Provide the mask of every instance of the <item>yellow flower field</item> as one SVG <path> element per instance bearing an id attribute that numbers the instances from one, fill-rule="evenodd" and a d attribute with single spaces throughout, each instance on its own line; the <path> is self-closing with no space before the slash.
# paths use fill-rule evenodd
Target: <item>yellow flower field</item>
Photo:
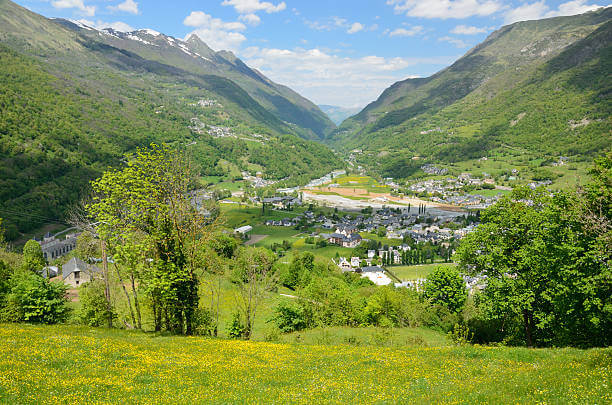
<path id="1" fill-rule="evenodd" d="M 0 325 L 0 403 L 67 403 L 412 403 L 612 403 L 611 377 L 612 350 L 542 349 L 471 347 L 404 348 L 400 349 L 348 346 L 319 346 L 221 340 L 192 337 L 165 337 L 142 333 L 69 326 Z"/>

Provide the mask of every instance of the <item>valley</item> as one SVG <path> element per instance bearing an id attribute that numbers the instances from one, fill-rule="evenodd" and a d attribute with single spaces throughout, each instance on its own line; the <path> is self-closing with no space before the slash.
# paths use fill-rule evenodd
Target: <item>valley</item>
<path id="1" fill-rule="evenodd" d="M 0 403 L 594 403 L 609 403 L 612 348 L 612 8 L 572 1 L 552 8 L 545 1 L 511 6 L 491 1 L 422 3 L 400 0 L 346 4 L 361 20 L 330 16 L 312 22 L 308 13 L 333 11 L 330 4 L 228 0 L 196 5 L 206 11 L 187 10 L 187 3 L 54 1 L 32 5 L 0 0 Z M 541 7 L 537 18 L 512 18 L 512 13 Z M 361 56 L 356 46 L 375 47 L 377 56 Z M 361 105 L 378 85 L 377 96 L 364 108 L 341 107 Z M 464 54 L 444 58 L 434 47 Z M 468 18 L 456 12 L 482 6 Z M 51 19 L 30 10 L 54 10 Z M 119 21 L 144 21 L 155 20 L 154 26 Z"/>

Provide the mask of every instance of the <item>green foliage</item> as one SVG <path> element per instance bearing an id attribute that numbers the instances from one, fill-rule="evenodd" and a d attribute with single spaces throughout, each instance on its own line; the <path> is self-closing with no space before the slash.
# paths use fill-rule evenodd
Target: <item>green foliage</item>
<path id="1" fill-rule="evenodd" d="M 69 310 L 66 304 L 66 288 L 63 284 L 50 282 L 38 275 L 28 272 L 16 272 L 11 278 L 11 288 L 6 297 L 6 304 L 2 311 L 1 316 L 2 320 L 10 322 L 20 322 L 54 324 L 62 322 L 67 318 Z"/>
<path id="2" fill-rule="evenodd" d="M 473 338 L 473 332 L 470 332 L 469 327 L 464 324 L 458 323 L 454 326 L 452 331 L 448 333 L 449 338 L 457 345 L 463 345 L 467 344 L 471 342 Z"/>
<path id="3" fill-rule="evenodd" d="M 609 96 L 612 83 L 609 73 L 611 64 L 612 48 L 610 41 L 612 11 L 608 8 L 597 12 L 545 21 L 520 22 L 503 28 L 492 34 L 481 44 L 449 67 L 430 77 L 421 79 L 408 79 L 394 84 L 359 114 L 345 121 L 335 133 L 334 145 L 346 151 L 363 148 L 362 162 L 385 177 L 406 178 L 417 175 L 423 163 L 454 163 L 504 153 L 535 159 L 569 156 L 578 161 L 593 157 L 612 146 Z M 533 179 L 556 178 L 555 173 L 537 170 Z"/>
<path id="4" fill-rule="evenodd" d="M 232 321 L 228 326 L 227 331 L 227 336 L 232 339 L 240 339 L 245 337 L 246 333 L 246 328 L 243 323 L 241 317 L 240 313 L 234 313 Z"/>
<path id="5" fill-rule="evenodd" d="M 33 240 L 26 241 L 23 251 L 23 268 L 25 271 L 36 272 L 40 272 L 46 265 L 46 261 L 44 258 L 41 246 L 39 243 Z"/>
<path id="6" fill-rule="evenodd" d="M 597 346 L 610 344 L 609 330 L 612 326 L 611 298 L 612 290 L 610 267 L 611 251 L 609 224 L 612 217 L 606 197 L 610 194 L 610 155 L 596 161 L 594 180 L 582 194 L 560 193 L 552 195 L 544 190 L 515 189 L 513 193 L 482 213 L 483 223 L 463 240 L 457 254 L 463 268 L 469 272 L 487 274 L 487 286 L 476 302 L 482 312 L 484 325 L 498 326 L 503 332 L 501 338 L 511 343 L 522 339 L 529 345 L 564 345 Z"/>
<path id="7" fill-rule="evenodd" d="M 435 304 L 445 305 L 450 311 L 458 312 L 462 309 L 467 297 L 467 292 L 464 281 L 462 277 L 455 267 L 439 267 L 427 276 L 426 282 L 423 287 L 423 293 L 424 297 L 431 300 Z"/>
<path id="8" fill-rule="evenodd" d="M 105 297 L 105 286 L 103 281 L 99 280 L 95 280 L 84 284 L 79 288 L 79 300 L 81 304 L 81 307 L 78 314 L 78 320 L 85 325 L 97 327 L 103 326 L 108 324 L 109 317 L 115 319 L 116 315 L 112 307 L 110 309 Z"/>
<path id="9" fill-rule="evenodd" d="M 271 319 L 277 326 L 282 333 L 289 333 L 306 329 L 312 322 L 312 314 L 309 314 L 306 307 L 282 302 L 274 309 L 275 315 Z"/>
<path id="10" fill-rule="evenodd" d="M 281 275 L 280 282 L 285 286 L 292 289 L 296 289 L 300 285 L 305 285 L 307 280 L 311 277 L 315 267 L 314 256 L 311 252 L 307 252 L 295 256 L 285 272 Z"/>

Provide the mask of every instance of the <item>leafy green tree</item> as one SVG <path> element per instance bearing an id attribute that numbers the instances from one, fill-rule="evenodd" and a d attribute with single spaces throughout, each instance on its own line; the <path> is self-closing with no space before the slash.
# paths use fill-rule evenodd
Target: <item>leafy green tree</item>
<path id="1" fill-rule="evenodd" d="M 606 216 L 600 208 L 599 197 L 609 192 L 610 182 L 595 183 L 588 186 L 582 198 L 574 193 L 561 193 L 551 194 L 545 190 L 515 189 L 512 194 L 483 212 L 481 225 L 464 239 L 457 252 L 462 268 L 474 274 L 487 274 L 487 286 L 477 301 L 486 319 L 497 324 L 499 329 L 504 331 L 506 341 L 521 336 L 528 346 L 561 345 L 589 346 L 611 344 L 609 331 L 612 327 L 612 286 L 610 270 L 611 252 L 606 226 Z M 594 189 L 599 191 L 589 194 Z"/>
<path id="2" fill-rule="evenodd" d="M 33 240 L 26 241 L 23 251 L 23 269 L 32 272 L 40 272 L 46 265 L 46 261 L 43 254 L 41 246 L 39 243 Z"/>
<path id="3" fill-rule="evenodd" d="M 116 256 L 117 261 L 130 269 L 130 277 L 134 276 L 151 300 L 155 330 L 167 329 L 175 333 L 191 334 L 194 319 L 198 305 L 198 272 L 203 268 L 205 259 L 202 255 L 210 235 L 211 219 L 206 217 L 192 206 L 188 196 L 194 174 L 193 168 L 183 155 L 164 146 L 151 145 L 150 149 L 139 149 L 134 155 L 128 156 L 126 167 L 118 170 L 110 170 L 92 183 L 94 198 L 88 209 L 95 221 L 99 222 L 98 233 Z M 143 267 L 136 271 L 136 265 Z"/>
<path id="4" fill-rule="evenodd" d="M 276 258 L 272 252 L 264 248 L 240 248 L 236 256 L 232 277 L 238 288 L 239 292 L 236 296 L 237 309 L 244 318 L 244 324 L 245 330 L 244 335 L 245 339 L 250 339 L 257 314 L 260 307 L 265 297 L 277 283 L 277 276 L 274 264 Z"/>
<path id="5" fill-rule="evenodd" d="M 464 280 L 460 273 L 453 267 L 439 267 L 428 275 L 423 287 L 423 295 L 434 303 L 443 305 L 453 312 L 459 312 L 462 308 L 467 298 L 467 292 Z"/>
<path id="6" fill-rule="evenodd" d="M 81 304 L 81 307 L 78 314 L 79 321 L 85 325 L 98 327 L 107 324 L 109 317 L 113 319 L 117 317 L 113 309 L 108 307 L 105 295 L 105 286 L 103 281 L 95 280 L 84 284 L 79 289 L 79 300 Z"/>

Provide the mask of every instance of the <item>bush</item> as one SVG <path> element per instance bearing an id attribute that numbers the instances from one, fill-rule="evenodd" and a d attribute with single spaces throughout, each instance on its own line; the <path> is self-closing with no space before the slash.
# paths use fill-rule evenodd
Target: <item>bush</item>
<path id="1" fill-rule="evenodd" d="M 242 322 L 241 317 L 239 313 L 234 313 L 232 321 L 228 327 L 227 332 L 228 337 L 232 339 L 238 339 L 243 338 L 246 334 L 246 328 Z"/>
<path id="2" fill-rule="evenodd" d="M 277 326 L 282 333 L 289 333 L 302 330 L 307 328 L 311 322 L 311 318 L 303 307 L 281 302 L 275 309 L 275 316 L 271 319 Z"/>
<path id="3" fill-rule="evenodd" d="M 81 303 L 81 308 L 78 316 L 79 322 L 85 325 L 97 327 L 107 325 L 109 317 L 114 320 L 116 317 L 112 307 L 109 309 L 104 292 L 105 289 L 104 282 L 99 280 L 95 280 L 82 285 L 79 289 L 79 299 Z"/>
<path id="4" fill-rule="evenodd" d="M 217 331 L 218 325 L 214 318 L 212 311 L 206 308 L 198 308 L 194 317 L 193 327 L 193 331 L 194 335 L 207 336 L 217 336 Z"/>
<path id="5" fill-rule="evenodd" d="M 12 278 L 11 289 L 6 299 L 7 304 L 3 311 L 1 318 L 5 321 L 16 322 L 25 322 L 51 324 L 63 322 L 67 317 L 68 313 L 68 309 L 66 305 L 66 287 L 62 284 L 49 282 L 40 276 L 32 273 L 21 272 L 15 274 Z"/>

